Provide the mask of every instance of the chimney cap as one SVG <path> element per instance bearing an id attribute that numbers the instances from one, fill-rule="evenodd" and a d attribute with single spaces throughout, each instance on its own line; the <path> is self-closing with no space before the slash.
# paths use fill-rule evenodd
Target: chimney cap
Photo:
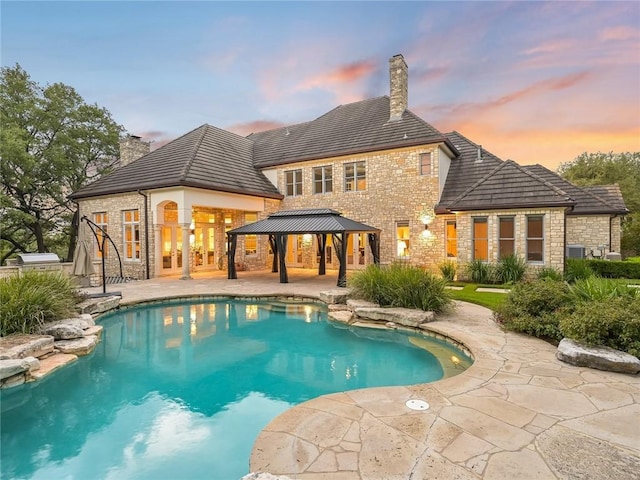
<path id="1" fill-rule="evenodd" d="M 141 138 L 141 136 L 130 134 L 129 133 L 129 138 L 136 140 L 140 140 Z"/>

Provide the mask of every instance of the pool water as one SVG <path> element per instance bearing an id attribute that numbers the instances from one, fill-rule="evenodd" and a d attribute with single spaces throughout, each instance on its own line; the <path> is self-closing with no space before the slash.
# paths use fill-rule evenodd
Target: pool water
<path id="1" fill-rule="evenodd" d="M 237 480 L 248 472 L 248 460 L 256 436 L 274 417 L 296 404 L 323 394 L 368 387 L 414 384 L 433 381 L 462 370 L 472 361 L 447 343 L 393 331 L 346 327 L 328 322 L 325 307 L 319 305 L 222 301 L 156 304 L 129 309 L 102 318 L 103 338 L 94 353 L 42 380 L 1 391 L 1 479 L 27 478 L 40 479 L 206 479 Z"/>

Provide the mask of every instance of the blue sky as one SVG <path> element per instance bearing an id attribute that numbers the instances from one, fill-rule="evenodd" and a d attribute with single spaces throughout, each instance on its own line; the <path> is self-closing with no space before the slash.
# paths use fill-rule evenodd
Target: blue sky
<path id="1" fill-rule="evenodd" d="M 313 119 L 340 104 L 388 94 L 388 58 L 402 52 L 409 66 L 409 108 L 441 131 L 456 130 L 498 155 L 525 164 L 540 163 L 552 168 L 586 151 L 640 151 L 640 2 L 487 2 L 309 2 L 117 1 L 37 2 L 1 0 L 1 55 L 3 67 L 19 63 L 39 84 L 62 82 L 75 88 L 88 101 L 109 109 L 118 124 L 158 146 L 207 122 L 242 134 Z"/>

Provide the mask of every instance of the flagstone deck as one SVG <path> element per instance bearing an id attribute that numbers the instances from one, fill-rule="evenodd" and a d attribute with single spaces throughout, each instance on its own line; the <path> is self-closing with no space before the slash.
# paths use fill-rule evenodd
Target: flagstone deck
<path id="1" fill-rule="evenodd" d="M 463 342 L 475 356 L 475 364 L 460 375 L 429 384 L 359 390 L 323 396 L 294 407 L 277 417 L 262 431 L 254 445 L 249 469 L 305 480 L 515 479 L 636 479 L 640 466 L 640 376 L 611 373 L 564 364 L 555 358 L 555 347 L 541 340 L 500 330 L 492 320 L 490 311 L 482 307 L 459 302 L 454 312 L 431 323 L 433 329 Z M 108 287 L 122 292 L 124 304 L 165 297 L 213 294 L 283 295 L 317 297 L 320 291 L 335 288 L 336 275 L 329 273 L 324 279 L 307 270 L 291 270 L 289 284 L 279 284 L 277 274 L 258 272 L 239 272 L 237 280 L 228 280 L 220 274 L 197 275 L 193 280 L 155 279 Z M 409 398 L 429 402 L 430 408 L 424 411 L 413 411 L 404 404 Z"/>

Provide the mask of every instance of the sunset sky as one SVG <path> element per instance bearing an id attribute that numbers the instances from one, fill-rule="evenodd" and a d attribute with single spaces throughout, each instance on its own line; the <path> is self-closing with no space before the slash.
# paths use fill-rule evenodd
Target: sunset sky
<path id="1" fill-rule="evenodd" d="M 341 104 L 389 94 L 388 59 L 395 54 L 403 54 L 409 67 L 409 108 L 442 132 L 456 130 L 503 159 L 512 159 L 523 165 L 537 163 L 554 168 L 584 152 L 640 151 L 640 2 L 484 2 L 177 2 L 1 1 L 1 58 L 3 66 L 21 65 L 39 84 L 62 82 L 75 88 L 87 102 L 104 106 L 127 131 L 160 145 L 205 123 L 243 134 L 314 119 Z"/>

